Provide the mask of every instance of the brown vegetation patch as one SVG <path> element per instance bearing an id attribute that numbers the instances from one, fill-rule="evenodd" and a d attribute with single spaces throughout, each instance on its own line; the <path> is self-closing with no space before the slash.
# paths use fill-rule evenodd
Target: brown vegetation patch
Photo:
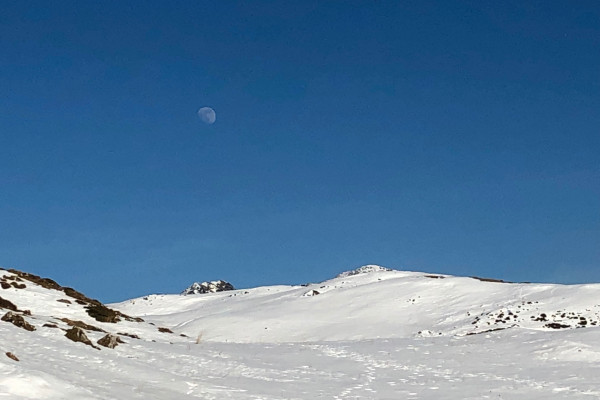
<path id="1" fill-rule="evenodd" d="M 22 316 L 9 311 L 0 319 L 3 321 L 9 322 L 16 326 L 24 329 L 28 331 L 33 331 L 37 329 L 32 325 L 27 322 Z"/>
<path id="2" fill-rule="evenodd" d="M 76 320 L 71 320 L 67 318 L 61 318 L 60 320 L 68 324 L 69 326 L 76 327 L 91 331 L 103 332 L 107 332 L 102 329 L 88 324 L 82 321 Z"/>
<path id="3" fill-rule="evenodd" d="M 19 360 L 14 354 L 10 352 L 6 352 L 5 355 L 15 361 L 19 361 Z"/>

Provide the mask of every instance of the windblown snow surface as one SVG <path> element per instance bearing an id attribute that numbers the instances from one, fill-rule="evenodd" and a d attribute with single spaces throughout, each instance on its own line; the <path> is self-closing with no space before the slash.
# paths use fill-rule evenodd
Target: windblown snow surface
<path id="1" fill-rule="evenodd" d="M 19 308 L 15 311 L 36 329 L 31 332 L 6 321 L 0 321 L 0 399 L 268 399 L 600 399 L 600 284 L 580 285 L 515 284 L 452 276 L 390 270 L 371 265 L 322 283 L 297 286 L 274 286 L 195 295 L 151 295 L 107 306 L 122 313 L 119 323 L 101 322 L 86 313 L 86 301 L 77 301 L 65 289 L 47 288 L 28 280 L 18 280 L 14 272 L 0 270 L 4 284 L 0 296 L 4 301 L 0 314 L 8 312 L 6 300 Z M 84 331 L 96 348 L 64 337 L 69 325 L 65 320 L 86 323 Z M 125 342 L 112 349 L 95 344 L 107 332 L 118 336 Z M 10 351 L 19 361 L 4 356 Z M 141 317 L 143 322 L 125 316 Z"/>

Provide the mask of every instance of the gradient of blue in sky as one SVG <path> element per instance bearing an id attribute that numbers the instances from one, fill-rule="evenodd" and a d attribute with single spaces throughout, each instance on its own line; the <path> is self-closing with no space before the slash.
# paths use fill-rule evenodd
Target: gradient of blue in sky
<path id="1" fill-rule="evenodd" d="M 359 1 L 331 2 L 263 1 L 99 2 L 60 1 L 56 2 L 3 2 L 0 14 L 0 265 L 45 275 L 107 302 L 155 292 L 178 292 L 195 280 L 225 279 L 240 287 L 321 280 L 366 263 L 433 272 L 488 276 L 517 281 L 600 282 L 600 6 L 599 2 Z M 204 125 L 195 113 L 202 106 L 212 106 L 218 114 L 215 125 Z"/>

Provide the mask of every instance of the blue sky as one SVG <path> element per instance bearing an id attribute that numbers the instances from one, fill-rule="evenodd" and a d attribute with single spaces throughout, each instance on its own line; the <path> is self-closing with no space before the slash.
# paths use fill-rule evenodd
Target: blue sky
<path id="1" fill-rule="evenodd" d="M 600 6 L 598 2 L 360 1 L 332 2 L 263 1 L 97 2 L 4 2 L 0 14 L 0 264 L 46 276 L 107 302 L 152 293 L 181 291 L 194 280 L 225 279 L 240 287 L 324 280 L 348 269 L 372 262 L 394 268 L 465 275 L 480 275 L 518 281 L 600 282 Z M 204 125 L 195 112 L 204 105 L 216 109 L 217 122 Z"/>

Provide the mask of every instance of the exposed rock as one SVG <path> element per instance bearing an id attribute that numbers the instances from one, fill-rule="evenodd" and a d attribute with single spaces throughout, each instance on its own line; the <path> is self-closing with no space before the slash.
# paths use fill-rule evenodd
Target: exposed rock
<path id="1" fill-rule="evenodd" d="M 131 317 L 118 311 L 109 308 L 99 302 L 95 300 L 90 304 L 85 307 L 87 312 L 90 316 L 98 321 L 102 322 L 111 323 L 117 323 L 123 318 L 131 322 L 144 322 L 143 318 L 135 317 Z"/>
<path id="2" fill-rule="evenodd" d="M 341 278 L 362 274 L 376 272 L 388 271 L 392 271 L 394 270 L 388 268 L 377 265 L 366 265 L 358 268 L 354 270 L 343 272 L 336 276 L 336 278 Z"/>
<path id="3" fill-rule="evenodd" d="M 61 318 L 60 320 L 68 324 L 69 326 L 76 327 L 87 330 L 92 331 L 103 332 L 107 332 L 102 329 L 88 324 L 82 321 L 76 320 L 71 320 L 67 318 Z"/>
<path id="4" fill-rule="evenodd" d="M 62 288 L 60 285 L 51 279 L 47 278 L 42 278 L 33 274 L 31 274 L 12 269 L 7 270 L 21 278 L 37 284 L 43 287 L 48 289 L 61 290 Z"/>
<path id="5" fill-rule="evenodd" d="M 53 328 L 58 328 L 58 325 L 49 323 L 46 323 L 42 325 L 42 327 Z"/>
<path id="6" fill-rule="evenodd" d="M 82 329 L 78 327 L 72 327 L 71 329 L 67 330 L 65 336 L 71 340 L 75 342 L 80 342 L 93 347 L 96 348 L 98 347 L 94 346 L 90 340 Z"/>
<path id="7" fill-rule="evenodd" d="M 434 279 L 445 279 L 445 276 L 437 275 L 424 275 L 424 277 Z"/>
<path id="8" fill-rule="evenodd" d="M 473 276 L 470 278 L 485 282 L 498 283 L 511 283 L 500 279 L 484 278 L 475 276 Z"/>
<path id="9" fill-rule="evenodd" d="M 311 290 L 307 292 L 302 296 L 308 297 L 315 296 L 320 294 L 320 292 L 316 290 Z"/>
<path id="10" fill-rule="evenodd" d="M 14 269 L 7 270 L 17 276 L 7 277 L 7 279 L 22 281 L 22 279 L 32 282 L 45 288 L 62 291 L 68 296 L 74 298 L 77 303 L 83 305 L 90 305 L 90 309 L 88 313 L 97 320 L 103 322 L 116 322 L 115 318 L 121 317 L 129 321 L 136 322 L 143 322 L 143 319 L 135 317 L 130 317 L 117 311 L 111 310 L 106 307 L 99 301 L 88 297 L 82 293 L 70 287 L 63 287 L 53 280 L 48 278 L 42 278 L 36 275 L 19 271 Z"/>
<path id="11" fill-rule="evenodd" d="M 22 289 L 26 288 L 26 285 L 21 283 L 21 284 L 15 281 L 13 281 L 12 283 L 11 281 L 11 286 L 12 286 L 17 289 Z"/>
<path id="12" fill-rule="evenodd" d="M 507 328 L 492 328 L 494 329 L 490 329 L 482 331 L 474 332 L 469 332 L 465 334 L 468 336 L 472 335 L 488 333 L 503 330 Z"/>
<path id="13" fill-rule="evenodd" d="M 89 315 L 93 318 L 100 322 L 115 323 L 120 321 L 119 313 L 99 303 L 97 304 L 91 304 L 86 306 L 86 310 Z"/>
<path id="14" fill-rule="evenodd" d="M 72 304 L 72 302 L 70 300 L 66 299 L 59 299 L 55 301 L 67 304 Z"/>
<path id="15" fill-rule="evenodd" d="M 8 309 L 14 311 L 18 311 L 18 310 L 17 306 L 8 300 L 4 299 L 1 296 L 0 299 L 0 308 L 3 308 Z"/>
<path id="16" fill-rule="evenodd" d="M 169 329 L 170 328 L 159 327 L 158 330 L 163 333 L 172 333 L 174 332 Z"/>
<path id="17" fill-rule="evenodd" d="M 37 329 L 32 325 L 27 322 L 22 316 L 9 311 L 0 319 L 3 321 L 9 322 L 18 327 L 20 327 L 28 331 L 33 331 Z"/>
<path id="18" fill-rule="evenodd" d="M 222 280 L 217 281 L 203 282 L 201 283 L 195 282 L 180 294 L 184 295 L 210 293 L 225 291 L 235 290 L 234 286 L 230 283 Z"/>
<path id="19" fill-rule="evenodd" d="M 5 281 L 1 281 L 0 284 L 1 288 L 4 289 L 8 289 L 12 286 L 7 282 Z"/>
<path id="20" fill-rule="evenodd" d="M 118 332 L 117 334 L 119 335 L 128 337 L 136 339 L 140 339 L 140 337 L 138 335 L 126 333 Z"/>
<path id="21" fill-rule="evenodd" d="M 114 348 L 120 343 L 125 343 L 117 336 L 109 334 L 108 334 L 103 337 L 103 338 L 99 339 L 97 343 L 102 346 L 113 349 Z"/>
<path id="22" fill-rule="evenodd" d="M 546 324 L 545 327 L 553 329 L 563 329 L 570 328 L 570 325 L 563 324 L 559 323 L 548 323 L 550 324 Z"/>
<path id="23" fill-rule="evenodd" d="M 72 288 L 68 287 L 67 287 L 62 288 L 62 289 L 66 295 L 80 301 L 84 302 L 85 304 L 92 303 L 100 303 L 96 300 L 88 297 L 82 293 Z"/>
<path id="24" fill-rule="evenodd" d="M 14 360 L 15 361 L 19 361 L 19 359 L 11 352 L 5 352 L 6 356 Z"/>

